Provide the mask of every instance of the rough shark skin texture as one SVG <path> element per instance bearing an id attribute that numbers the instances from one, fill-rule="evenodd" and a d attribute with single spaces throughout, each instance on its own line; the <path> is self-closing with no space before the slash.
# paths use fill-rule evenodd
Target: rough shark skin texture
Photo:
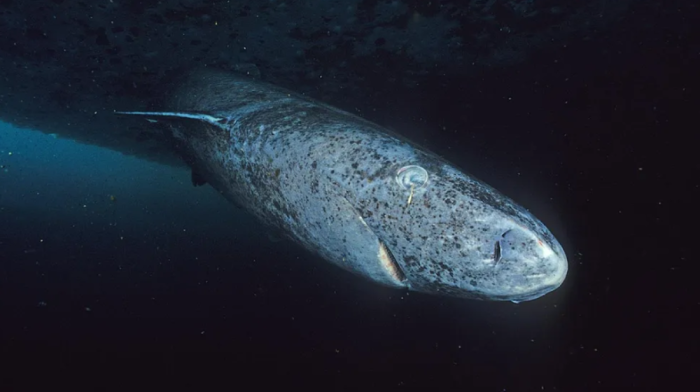
<path id="1" fill-rule="evenodd" d="M 203 178 L 229 200 L 241 206 L 269 225 L 279 228 L 294 241 L 342 268 L 384 285 L 434 294 L 486 300 L 506 300 L 517 302 L 535 299 L 559 287 L 565 279 L 568 267 L 564 250 L 547 228 L 527 211 L 489 186 L 464 173 L 439 157 L 359 117 L 256 80 L 211 70 L 201 70 L 190 74 L 174 91 L 162 111 L 120 113 L 145 115 L 168 124 L 198 178 Z"/>

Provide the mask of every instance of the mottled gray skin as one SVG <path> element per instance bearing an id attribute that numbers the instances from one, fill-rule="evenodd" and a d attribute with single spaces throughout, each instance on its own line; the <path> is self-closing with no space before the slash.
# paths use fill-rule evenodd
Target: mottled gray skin
<path id="1" fill-rule="evenodd" d="M 381 284 L 429 293 L 479 299 L 521 301 L 535 299 L 559 287 L 567 274 L 567 261 L 562 247 L 543 224 L 523 208 L 480 181 L 462 172 L 437 156 L 393 135 L 381 127 L 348 113 L 249 78 L 211 71 L 192 73 L 172 94 L 172 98 L 162 112 L 125 112 L 146 115 L 159 120 L 169 117 L 174 136 L 181 141 L 193 170 L 232 202 L 241 206 L 269 225 L 277 227 L 298 243 L 336 265 Z"/>

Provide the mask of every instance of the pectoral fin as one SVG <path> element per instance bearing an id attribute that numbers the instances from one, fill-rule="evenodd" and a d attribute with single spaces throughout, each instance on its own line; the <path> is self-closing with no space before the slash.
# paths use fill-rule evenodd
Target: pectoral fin
<path id="1" fill-rule="evenodd" d="M 191 174 L 191 178 L 192 184 L 196 187 L 205 185 L 207 182 L 205 178 L 197 171 L 194 169 L 192 169 Z"/>

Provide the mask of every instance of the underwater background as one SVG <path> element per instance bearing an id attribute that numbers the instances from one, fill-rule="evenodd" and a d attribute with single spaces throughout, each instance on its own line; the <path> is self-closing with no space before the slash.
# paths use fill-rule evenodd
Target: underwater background
<path id="1" fill-rule="evenodd" d="M 422 2 L 409 1 L 249 2 L 179 1 L 74 2 L 56 1 L 0 1 L 0 362 L 0 390 L 34 390 L 48 386 L 99 389 L 267 390 L 292 387 L 312 390 L 567 391 L 667 390 L 690 383 L 699 363 L 696 228 L 700 181 L 696 142 L 700 96 L 700 35 L 695 27 L 700 8 L 691 2 L 611 1 L 573 2 L 542 1 Z M 561 288 L 535 301 L 516 304 L 443 298 L 381 287 L 340 270 L 266 228 L 208 186 L 192 187 L 189 170 L 137 121 L 120 118 L 112 111 L 143 107 L 172 70 L 197 63 L 246 72 L 362 116 L 423 145 L 522 204 L 545 223 L 565 247 L 570 273 Z M 355 16 L 351 22 L 337 16 L 342 10 Z"/>

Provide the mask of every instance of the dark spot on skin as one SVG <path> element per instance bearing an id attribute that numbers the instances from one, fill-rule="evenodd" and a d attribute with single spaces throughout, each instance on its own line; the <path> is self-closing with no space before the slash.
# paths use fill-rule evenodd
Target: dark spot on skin
<path id="1" fill-rule="evenodd" d="M 404 256 L 404 260 L 408 266 L 409 266 L 417 262 L 417 258 L 413 256 L 407 255 L 409 256 Z"/>
<path id="2" fill-rule="evenodd" d="M 448 265 L 447 265 L 443 262 L 438 262 L 437 265 L 441 267 L 444 270 L 450 271 L 451 273 L 451 270 Z"/>
<path id="3" fill-rule="evenodd" d="M 317 167 L 317 161 L 313 161 L 311 167 L 312 165 L 312 168 L 316 169 Z"/>
<path id="4" fill-rule="evenodd" d="M 353 162 L 355 163 L 351 163 L 353 164 L 351 165 L 353 169 L 357 169 L 358 167 L 359 166 L 357 162 Z"/>
<path id="5" fill-rule="evenodd" d="M 472 279 L 471 281 L 470 279 L 470 285 L 475 286 L 477 286 L 477 284 L 476 280 Z"/>

